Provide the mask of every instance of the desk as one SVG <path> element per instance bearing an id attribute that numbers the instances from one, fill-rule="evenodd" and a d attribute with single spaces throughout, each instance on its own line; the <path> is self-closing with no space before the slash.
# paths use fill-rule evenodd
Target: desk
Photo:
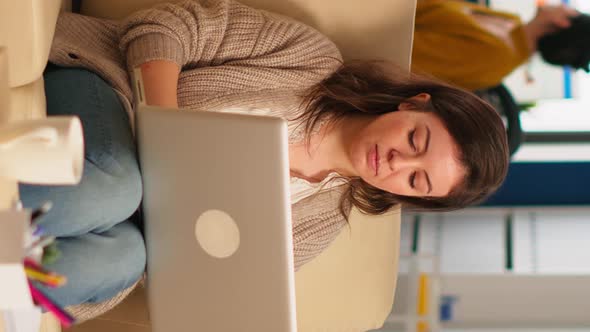
<path id="1" fill-rule="evenodd" d="M 4 53 L 0 50 L 0 90 L 2 90 L 0 93 L 0 126 L 12 122 L 43 116 L 42 114 L 35 114 L 27 112 L 16 112 L 9 105 L 9 95 L 7 82 L 8 80 L 8 62 Z M 8 179 L 0 178 L 0 209 L 7 209 L 12 208 L 13 204 L 18 198 L 18 182 Z M 57 320 L 50 315 L 44 314 L 42 322 L 40 332 L 60 332 L 61 328 Z M 2 315 L 0 315 L 0 332 L 4 332 L 4 323 Z M 39 80 L 39 85 L 43 82 Z"/>
<path id="2" fill-rule="evenodd" d="M 18 187 L 16 182 L 9 180 L 0 178 L 0 209 L 7 209 L 11 207 L 12 203 L 18 196 Z"/>
<path id="3" fill-rule="evenodd" d="M 13 113 L 10 107 L 10 95 L 8 81 L 9 72 L 7 51 L 6 48 L 0 48 L 0 126 L 10 122 L 14 119 Z M 5 209 L 10 208 L 10 206 L 18 194 L 17 183 L 10 180 L 0 178 L 0 209 Z"/>
<path id="4" fill-rule="evenodd" d="M 18 186 L 17 182 L 8 179 L 4 179 L 0 178 L 0 209 L 6 209 L 11 208 L 13 203 L 18 197 Z M 40 332 L 60 332 L 61 330 L 59 323 L 51 315 L 45 314 L 42 321 Z M 4 323 L 1 314 L 0 317 L 0 332 L 4 332 Z"/>

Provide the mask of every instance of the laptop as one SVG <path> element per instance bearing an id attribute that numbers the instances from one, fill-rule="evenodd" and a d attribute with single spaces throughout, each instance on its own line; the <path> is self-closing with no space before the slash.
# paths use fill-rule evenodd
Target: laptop
<path id="1" fill-rule="evenodd" d="M 295 299 L 291 215 L 289 192 L 288 135 L 285 121 L 277 118 L 221 113 L 167 109 L 142 105 L 137 110 L 136 128 L 144 187 L 143 209 L 148 260 L 148 276 L 147 283 L 149 311 L 153 332 L 186 331 L 273 331 L 296 331 Z"/>

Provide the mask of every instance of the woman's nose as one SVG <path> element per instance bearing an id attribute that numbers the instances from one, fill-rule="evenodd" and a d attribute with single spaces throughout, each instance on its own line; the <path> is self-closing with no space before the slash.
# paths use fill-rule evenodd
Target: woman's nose
<path id="1" fill-rule="evenodd" d="M 405 169 L 410 168 L 415 169 L 413 168 L 418 168 L 422 165 L 422 160 L 421 156 L 411 155 L 401 153 L 397 152 L 393 152 L 389 157 L 388 163 L 390 168 L 392 172 L 398 172 Z"/>

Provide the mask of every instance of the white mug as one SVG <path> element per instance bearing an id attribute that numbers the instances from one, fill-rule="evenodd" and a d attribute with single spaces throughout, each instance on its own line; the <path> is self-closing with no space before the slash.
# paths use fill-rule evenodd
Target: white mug
<path id="1" fill-rule="evenodd" d="M 83 170 L 84 154 L 84 147 L 82 126 L 80 120 L 73 116 L 52 116 L 43 119 L 27 120 L 5 124 L 0 129 L 0 177 L 12 179 L 23 183 L 36 184 L 69 185 L 76 184 L 80 181 Z"/>

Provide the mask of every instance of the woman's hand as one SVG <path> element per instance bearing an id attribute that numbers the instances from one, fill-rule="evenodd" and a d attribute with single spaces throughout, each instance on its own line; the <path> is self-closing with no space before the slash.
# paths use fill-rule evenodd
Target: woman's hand
<path id="1" fill-rule="evenodd" d="M 580 14 L 579 12 L 572 8 L 565 5 L 560 5 L 558 6 L 547 6 L 539 7 L 535 18 L 525 25 L 524 29 L 531 52 L 535 51 L 537 47 L 537 43 L 540 38 L 548 34 L 567 28 L 571 25 L 570 19 Z"/>
<path id="2" fill-rule="evenodd" d="M 149 61 L 141 65 L 140 66 L 143 81 L 143 85 L 145 96 L 145 100 L 147 105 L 159 106 L 163 107 L 174 108 L 178 108 L 177 95 L 177 88 L 180 71 L 179 66 L 174 62 L 162 60 L 156 60 L 154 61 Z"/>

